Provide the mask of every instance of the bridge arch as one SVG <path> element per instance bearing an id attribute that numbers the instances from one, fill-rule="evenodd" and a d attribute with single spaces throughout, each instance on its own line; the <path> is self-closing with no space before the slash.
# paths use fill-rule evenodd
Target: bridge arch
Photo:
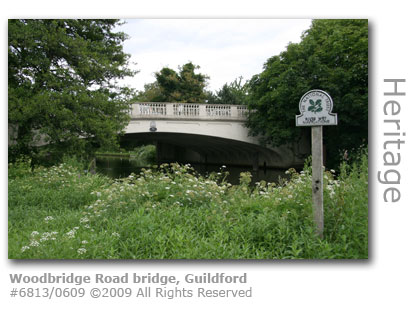
<path id="1" fill-rule="evenodd" d="M 157 145 L 158 161 L 163 162 L 179 161 L 184 162 L 203 162 L 236 165 L 266 166 L 277 168 L 285 168 L 302 165 L 303 160 L 297 158 L 296 153 L 289 146 L 283 146 L 276 148 L 267 148 L 259 145 L 258 139 L 248 135 L 248 130 L 245 126 L 247 108 L 245 106 L 180 103 L 138 103 L 132 105 L 131 120 L 125 131 L 124 140 L 136 140 L 143 143 L 153 143 Z"/>

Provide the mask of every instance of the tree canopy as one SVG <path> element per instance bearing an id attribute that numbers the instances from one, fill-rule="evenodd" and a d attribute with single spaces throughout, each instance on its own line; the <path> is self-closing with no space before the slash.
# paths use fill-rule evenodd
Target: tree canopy
<path id="1" fill-rule="evenodd" d="M 190 62 L 189 62 L 178 68 L 178 72 L 170 68 L 166 67 L 155 73 L 156 81 L 145 85 L 145 90 L 141 92 L 137 95 L 136 100 L 140 101 L 163 102 L 189 102 L 198 103 L 205 102 L 207 96 L 205 90 L 209 77 L 203 74 L 194 72 L 201 67 Z"/>
<path id="2" fill-rule="evenodd" d="M 121 22 L 117 20 L 86 20 L 20 19 L 8 21 L 8 119 L 13 141 L 9 147 L 9 155 L 11 159 L 25 154 L 33 158 L 38 154 L 38 140 L 47 143 L 47 152 L 56 154 L 71 153 L 86 153 L 101 145 L 115 144 L 117 136 L 128 122 L 129 99 L 132 91 L 117 84 L 117 79 L 136 74 L 129 68 L 129 55 L 123 52 L 122 44 L 127 37 L 124 33 L 113 31 Z"/>
<path id="3" fill-rule="evenodd" d="M 248 90 L 248 83 L 246 82 L 242 83 L 244 77 L 239 77 L 232 82 L 228 84 L 228 83 L 224 84 L 222 88 L 214 93 L 210 92 L 208 93 L 208 97 L 207 102 L 213 104 L 229 104 L 242 105 L 246 103 L 246 101 Z"/>
<path id="4" fill-rule="evenodd" d="M 363 144 L 367 143 L 368 131 L 368 20 L 313 20 L 311 27 L 303 33 L 301 42 L 297 44 L 290 43 L 285 51 L 268 59 L 264 66 L 263 72 L 252 77 L 249 84 L 248 106 L 254 111 L 249 113 L 248 125 L 252 135 L 261 135 L 263 143 L 276 146 L 295 141 L 300 138 L 302 134 L 309 134 L 309 129 L 295 127 L 295 115 L 299 113 L 298 107 L 299 101 L 303 94 L 312 89 L 322 89 L 330 94 L 334 103 L 333 112 L 338 113 L 338 126 L 325 127 L 324 142 L 327 148 L 328 160 L 332 164 L 337 160 L 340 150 L 350 150 Z"/>

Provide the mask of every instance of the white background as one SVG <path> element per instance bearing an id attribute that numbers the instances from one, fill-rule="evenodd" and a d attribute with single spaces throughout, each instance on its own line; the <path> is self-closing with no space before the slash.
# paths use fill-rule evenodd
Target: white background
<path id="1" fill-rule="evenodd" d="M 3 156 L 1 160 L 3 217 L 1 221 L 0 292 L 3 318 L 12 319 L 82 319 L 90 317 L 97 319 L 157 319 L 161 318 L 180 319 L 219 319 L 223 318 L 244 319 L 252 318 L 271 319 L 407 319 L 409 315 L 407 304 L 409 283 L 408 233 L 409 221 L 408 198 L 409 162 L 408 145 L 402 145 L 401 185 L 402 199 L 398 204 L 385 204 L 382 200 L 383 186 L 376 182 L 376 173 L 382 166 L 383 117 L 382 108 L 386 100 L 382 93 L 387 88 L 383 83 L 383 78 L 407 78 L 404 88 L 409 95 L 408 40 L 409 21 L 404 1 L 296 1 L 252 1 L 152 1 L 148 2 L 128 1 L 26 1 L 2 2 L 2 65 L 1 90 L 3 106 Z M 341 18 L 368 18 L 370 31 L 370 178 L 370 260 L 365 262 L 348 261 L 340 262 L 323 261 L 309 262 L 258 261 L 250 262 L 102 262 L 19 262 L 7 260 L 7 193 L 6 156 L 7 54 L 7 18 L 76 17 L 92 18 L 102 16 L 107 17 L 129 18 L 136 17 L 186 17 Z M 9 276 L 10 272 L 30 274 L 73 272 L 81 274 L 136 272 L 157 272 L 180 275 L 190 272 L 200 273 L 205 272 L 247 273 L 254 292 L 254 299 L 213 299 L 207 300 L 187 299 L 163 301 L 153 300 L 60 300 L 42 301 L 38 299 L 26 300 L 9 297 Z M 402 99 L 401 125 L 404 132 L 408 129 L 408 95 Z"/>

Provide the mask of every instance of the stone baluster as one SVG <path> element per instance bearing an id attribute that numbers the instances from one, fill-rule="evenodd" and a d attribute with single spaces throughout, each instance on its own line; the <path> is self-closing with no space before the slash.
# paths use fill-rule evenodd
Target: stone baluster
<path id="1" fill-rule="evenodd" d="M 137 104 L 132 104 L 131 117 L 133 118 L 138 116 L 139 114 L 140 116 L 140 107 L 139 103 L 135 103 Z"/>
<path id="2" fill-rule="evenodd" d="M 173 104 L 171 103 L 166 103 L 166 107 L 165 105 L 166 110 L 165 115 L 168 116 L 172 116 L 174 115 L 173 108 Z"/>
<path id="3" fill-rule="evenodd" d="M 199 107 L 199 117 L 201 117 L 205 118 L 207 116 L 206 109 L 206 105 L 204 104 L 200 104 Z"/>
<path id="4" fill-rule="evenodd" d="M 231 106 L 231 117 L 233 118 L 237 118 L 239 117 L 238 110 L 237 106 Z"/>

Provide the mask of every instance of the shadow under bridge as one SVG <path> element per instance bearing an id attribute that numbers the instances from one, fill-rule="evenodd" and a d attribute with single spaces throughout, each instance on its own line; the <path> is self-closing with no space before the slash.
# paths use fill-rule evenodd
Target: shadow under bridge
<path id="1" fill-rule="evenodd" d="M 289 163 L 276 151 L 255 144 L 229 139 L 199 134 L 193 134 L 165 132 L 146 132 L 142 133 L 129 133 L 122 137 L 122 141 L 136 141 L 142 144 L 152 144 L 156 145 L 158 163 L 168 163 L 173 162 L 197 164 L 212 165 L 245 166 L 252 167 L 254 171 L 261 167 L 276 168 L 288 168 Z"/>

